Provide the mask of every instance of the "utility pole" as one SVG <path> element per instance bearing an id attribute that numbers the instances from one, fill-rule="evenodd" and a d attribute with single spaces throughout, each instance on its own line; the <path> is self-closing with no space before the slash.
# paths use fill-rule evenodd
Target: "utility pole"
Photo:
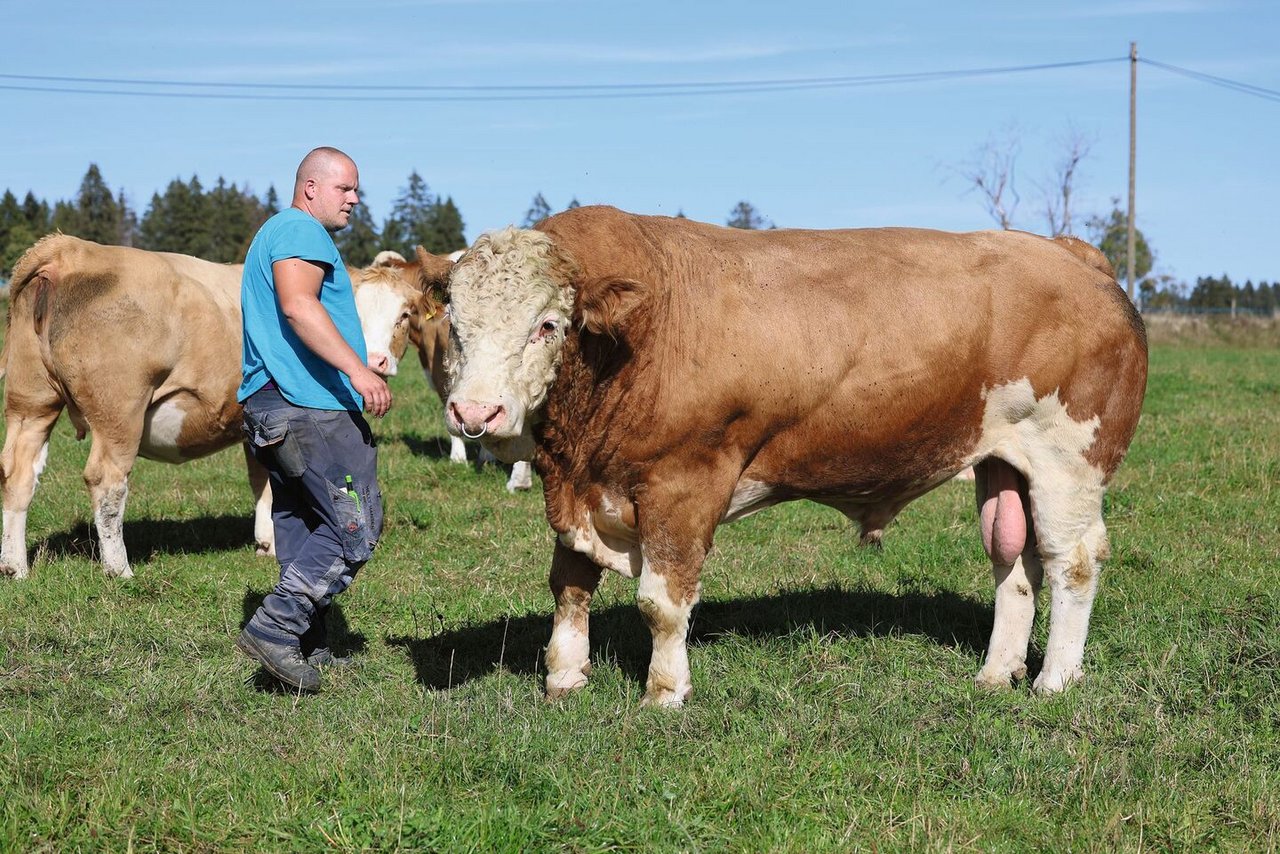
<path id="1" fill-rule="evenodd" d="M 1130 42 L 1130 65 L 1129 156 L 1128 205 L 1127 222 L 1127 293 L 1132 302 L 1135 298 L 1135 250 L 1136 246 L 1135 227 L 1135 194 L 1136 144 L 1136 110 L 1137 54 L 1136 42 Z"/>

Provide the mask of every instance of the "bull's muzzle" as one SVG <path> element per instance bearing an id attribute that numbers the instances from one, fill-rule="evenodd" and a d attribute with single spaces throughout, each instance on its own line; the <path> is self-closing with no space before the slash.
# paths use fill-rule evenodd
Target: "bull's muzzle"
<path id="1" fill-rule="evenodd" d="M 466 438 L 477 439 L 501 428 L 507 420 L 507 411 L 505 406 L 501 404 L 478 403 L 473 401 L 454 401 L 449 403 L 448 414 L 455 429 Z"/>

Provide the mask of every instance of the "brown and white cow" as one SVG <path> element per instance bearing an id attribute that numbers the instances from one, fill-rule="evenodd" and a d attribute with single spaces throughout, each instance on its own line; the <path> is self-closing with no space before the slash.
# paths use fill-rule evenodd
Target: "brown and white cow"
<path id="1" fill-rule="evenodd" d="M 1036 596 L 1046 575 L 1052 599 L 1050 634 L 1036 690 L 1056 693 L 1078 678 L 1100 563 L 1109 554 L 1101 498 L 1137 427 L 1147 373 L 1145 330 L 1100 253 L 1085 243 L 1012 232 L 948 233 L 917 229 L 747 231 L 586 206 L 551 217 L 532 230 L 507 229 L 482 236 L 451 272 L 452 390 L 447 409 L 450 431 L 478 436 L 500 459 L 532 458 L 544 484 L 548 520 L 557 534 L 549 580 L 556 604 L 547 656 L 547 692 L 551 698 L 585 685 L 589 671 L 588 608 L 604 567 L 638 579 L 637 601 L 654 639 L 645 703 L 680 706 L 692 690 L 685 637 L 715 527 L 779 502 L 805 498 L 835 507 L 860 525 L 864 541 L 874 541 L 904 505 L 975 464 L 982 537 L 991 558 L 996 586 L 994 627 L 978 683 L 1003 687 L 1024 675 Z"/>
<path id="2" fill-rule="evenodd" d="M 416 313 L 412 324 L 410 337 L 417 350 L 422 368 L 443 404 L 448 395 L 444 358 L 449 338 L 449 323 L 447 311 L 425 312 Z M 439 293 L 442 299 L 447 297 L 447 279 L 450 268 L 463 254 L 462 249 L 443 257 L 429 253 L 418 245 L 416 261 L 410 262 L 393 250 L 384 250 L 374 258 L 373 266 L 398 269 L 405 278 L 419 278 L 425 293 Z M 513 462 L 506 488 L 508 492 L 532 489 L 532 472 L 530 463 L 526 460 Z M 451 434 L 450 461 L 465 464 L 467 460 L 467 451 L 462 437 Z M 495 459 L 482 446 L 477 464 L 482 465 Z"/>
<path id="3" fill-rule="evenodd" d="M 97 244 L 59 233 L 41 239 L 23 255 L 14 270 L 0 376 L 5 376 L 5 440 L 0 462 L 3 491 L 3 536 L 0 547 L 0 574 L 27 576 L 26 517 L 40 473 L 45 465 L 49 435 L 65 407 L 80 436 L 92 433 L 92 444 L 84 476 L 90 491 L 105 573 L 115 576 L 132 576 L 121 531 L 130 473 L 137 456 L 178 464 L 242 442 L 241 408 L 234 397 L 240 381 L 241 324 L 240 299 L 241 265 L 221 265 L 184 255 Z M 419 306 L 420 290 L 390 271 L 351 271 L 371 368 L 390 375 L 406 348 L 411 315 Z M 255 536 L 261 554 L 274 549 L 267 473 L 246 456 L 256 501 Z"/>

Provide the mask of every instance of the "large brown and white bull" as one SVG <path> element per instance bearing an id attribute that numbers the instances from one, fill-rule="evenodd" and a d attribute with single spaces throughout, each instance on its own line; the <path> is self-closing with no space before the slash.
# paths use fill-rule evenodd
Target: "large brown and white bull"
<path id="1" fill-rule="evenodd" d="M 0 542 L 0 574 L 27 576 L 26 517 L 40 473 L 45 465 L 49 435 L 65 407 L 79 435 L 93 434 L 84 477 L 90 492 L 104 570 L 109 576 L 132 576 L 121 531 L 130 474 L 137 456 L 178 464 L 242 442 L 240 405 L 235 400 L 240 378 L 241 325 L 240 298 L 241 265 L 222 265 L 183 255 L 98 244 L 57 233 L 41 239 L 23 255 L 14 270 L 0 376 L 5 376 L 5 441 L 0 460 L 0 480 L 3 486 L 3 536 Z M 417 282 L 407 281 L 394 270 L 351 270 L 370 366 L 385 375 L 394 374 L 406 347 L 413 313 L 425 305 Z M 274 549 L 267 475 L 246 453 L 255 500 L 255 538 L 262 554 Z"/>
<path id="2" fill-rule="evenodd" d="M 864 541 L 878 541 L 882 530 L 906 504 L 974 464 L 982 539 L 992 563 L 996 589 L 994 627 L 978 683 L 1003 687 L 1024 676 L 1036 597 L 1046 575 L 1051 595 L 1050 630 L 1036 690 L 1055 693 L 1081 677 L 1084 645 L 1101 562 L 1109 555 L 1101 501 L 1137 426 L 1148 372 L 1144 327 L 1100 252 L 1079 241 L 1011 232 L 948 233 L 916 229 L 746 231 L 586 206 L 551 217 L 532 230 L 507 229 L 482 236 L 451 272 L 450 430 L 477 436 L 502 460 L 532 457 L 544 484 L 548 520 L 558 535 L 549 576 L 556 607 L 547 655 L 549 697 L 584 686 L 590 669 L 587 608 L 604 567 L 638 579 L 637 601 L 653 637 L 645 703 L 679 706 L 692 691 L 685 639 L 715 527 L 779 502 L 805 498 L 836 508 L 860 525 Z"/>

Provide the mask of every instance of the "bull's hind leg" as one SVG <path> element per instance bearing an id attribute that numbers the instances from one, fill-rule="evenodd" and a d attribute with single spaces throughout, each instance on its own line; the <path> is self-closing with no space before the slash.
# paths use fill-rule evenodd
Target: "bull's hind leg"
<path id="1" fill-rule="evenodd" d="M 1032 686 L 1039 693 L 1056 693 L 1082 678 L 1084 650 L 1101 563 L 1109 557 L 1108 539 L 1102 516 L 1103 483 L 1101 473 L 1083 461 L 1074 467 L 1031 473 L 1030 498 L 1038 546 L 1050 592 L 1050 627 L 1043 668 Z"/>
<path id="2" fill-rule="evenodd" d="M 1003 460 L 992 458 L 975 467 L 974 474 L 984 545 L 991 559 L 996 591 L 993 628 L 985 662 L 975 680 L 979 686 L 991 688 L 1008 688 L 1013 680 L 1026 676 L 1026 657 L 1035 615 L 1036 601 L 1042 584 L 1043 570 L 1036 546 L 1035 530 L 1029 512 L 1029 499 L 1026 481 Z"/>
<path id="3" fill-rule="evenodd" d="M 47 457 L 49 437 L 62 409 L 61 401 L 55 399 L 35 413 L 23 415 L 10 411 L 7 418 L 5 442 L 0 458 L 0 478 L 3 484 L 3 534 L 0 549 L 0 575 L 11 575 L 19 579 L 25 578 L 29 571 L 26 543 L 26 527 L 28 510 Z"/>
<path id="4" fill-rule="evenodd" d="M 591 668 L 589 658 L 589 608 L 591 599 L 599 583 L 602 570 L 587 557 L 557 542 L 553 556 L 550 577 L 550 587 L 556 603 L 552 633 L 546 654 L 548 671 L 546 686 L 548 699 L 555 699 L 585 685 Z"/>

